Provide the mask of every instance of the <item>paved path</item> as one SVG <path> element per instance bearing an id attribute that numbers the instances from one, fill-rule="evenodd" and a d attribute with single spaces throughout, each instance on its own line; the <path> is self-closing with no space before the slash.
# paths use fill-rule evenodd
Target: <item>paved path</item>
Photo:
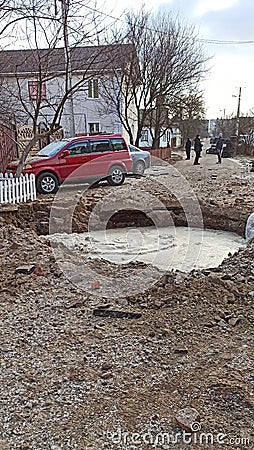
<path id="1" fill-rule="evenodd" d="M 195 157 L 195 153 L 192 149 L 191 154 L 191 160 L 185 160 L 185 152 L 183 151 L 176 152 L 184 158 L 175 164 L 177 168 L 184 167 L 193 167 L 193 170 L 198 170 L 203 167 L 207 169 L 222 170 L 228 169 L 239 170 L 239 163 L 236 159 L 230 158 L 222 158 L 222 165 L 216 164 L 217 160 L 217 154 L 207 154 L 204 148 L 201 154 L 200 162 L 199 166 L 193 166 L 194 162 Z"/>

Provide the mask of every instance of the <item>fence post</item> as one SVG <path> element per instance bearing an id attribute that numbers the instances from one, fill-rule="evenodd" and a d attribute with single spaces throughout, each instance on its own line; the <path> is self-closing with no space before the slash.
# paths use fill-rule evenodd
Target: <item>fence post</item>
<path id="1" fill-rule="evenodd" d="M 20 202 L 24 201 L 23 200 L 23 178 L 21 175 L 19 178 L 19 190 Z"/>
<path id="2" fill-rule="evenodd" d="M 3 198 L 3 182 L 0 178 L 0 203 L 4 203 Z"/>
<path id="3" fill-rule="evenodd" d="M 16 184 L 15 182 L 16 192 L 16 200 L 18 204 L 20 200 L 19 189 L 19 178 L 15 178 Z"/>
<path id="4" fill-rule="evenodd" d="M 8 180 L 12 181 L 11 185 L 12 199 L 12 203 L 16 203 L 16 198 L 15 194 L 16 190 L 15 189 L 16 181 L 15 179 L 11 179 L 11 178 Z"/>
<path id="5" fill-rule="evenodd" d="M 10 203 L 12 202 L 12 188 L 11 190 L 12 184 L 11 179 L 6 177 L 7 191 L 7 202 Z"/>
<path id="6" fill-rule="evenodd" d="M 30 175 L 31 192 L 31 200 L 36 200 L 36 190 L 35 175 L 33 174 Z"/>
<path id="7" fill-rule="evenodd" d="M 30 188 L 29 178 L 28 174 L 25 174 L 25 180 L 24 191 L 27 199 L 30 199 L 31 198 L 30 193 L 31 193 Z"/>
<path id="8" fill-rule="evenodd" d="M 8 190 L 7 181 L 6 178 L 3 182 L 4 188 L 4 203 L 8 203 Z"/>

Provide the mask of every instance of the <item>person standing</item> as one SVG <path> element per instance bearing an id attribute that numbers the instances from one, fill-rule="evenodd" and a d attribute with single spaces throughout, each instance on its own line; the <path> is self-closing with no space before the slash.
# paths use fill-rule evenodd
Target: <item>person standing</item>
<path id="1" fill-rule="evenodd" d="M 186 156 L 186 160 L 190 160 L 191 145 L 191 141 L 189 137 L 188 136 L 185 144 Z"/>
<path id="2" fill-rule="evenodd" d="M 220 134 L 218 139 L 216 143 L 216 151 L 218 158 L 218 160 L 216 164 L 221 164 L 221 160 L 223 147 L 223 143 L 222 134 Z"/>
<path id="3" fill-rule="evenodd" d="M 198 162 L 201 155 L 202 147 L 202 145 L 200 139 L 200 135 L 197 135 L 194 141 L 194 150 L 196 154 L 194 162 L 194 165 L 199 165 L 200 163 Z"/>

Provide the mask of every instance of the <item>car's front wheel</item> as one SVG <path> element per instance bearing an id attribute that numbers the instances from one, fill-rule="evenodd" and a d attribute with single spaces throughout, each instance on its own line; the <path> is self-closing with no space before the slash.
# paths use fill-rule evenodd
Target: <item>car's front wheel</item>
<path id="1" fill-rule="evenodd" d="M 58 178 L 53 173 L 47 172 L 43 172 L 38 176 L 37 181 L 36 183 L 38 192 L 42 194 L 52 194 L 57 192 L 59 184 Z"/>
<path id="2" fill-rule="evenodd" d="M 117 186 L 122 185 L 125 179 L 125 173 L 122 167 L 118 166 L 113 166 L 110 170 L 107 179 L 108 183 L 112 186 Z"/>
<path id="3" fill-rule="evenodd" d="M 144 161 L 139 161 L 135 164 L 134 169 L 134 174 L 141 175 L 143 175 L 145 171 L 145 166 L 143 162 Z"/>

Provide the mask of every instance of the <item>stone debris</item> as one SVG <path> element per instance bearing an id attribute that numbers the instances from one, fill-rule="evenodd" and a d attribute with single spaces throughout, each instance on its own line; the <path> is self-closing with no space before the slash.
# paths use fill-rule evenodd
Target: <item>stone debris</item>
<path id="1" fill-rule="evenodd" d="M 0 287 L 0 312 L 1 334 L 0 359 L 0 394 L 1 398 L 0 421 L 1 436 L 0 448 L 4 450 L 109 450 L 114 449 L 128 450 L 133 447 L 131 440 L 124 442 L 124 433 L 150 433 L 154 437 L 166 431 L 171 436 L 182 436 L 184 430 L 199 432 L 201 415 L 203 432 L 250 438 L 249 448 L 253 447 L 254 399 L 253 350 L 254 247 L 252 242 L 229 257 L 218 267 L 181 276 L 172 271 L 147 290 L 143 277 L 144 290 L 138 294 L 107 299 L 100 297 L 100 288 L 88 294 L 70 282 L 59 268 L 48 240 L 36 234 L 48 234 L 48 219 L 53 199 L 49 196 L 39 196 L 36 202 L 17 206 L 17 210 L 0 214 L 0 256 L 1 260 Z M 206 227 L 237 232 L 243 234 L 247 217 L 254 211 L 253 182 L 252 178 L 245 184 L 235 176 L 239 174 L 237 166 L 229 160 L 230 171 L 223 160 L 217 180 L 211 180 L 211 174 L 203 163 L 214 155 L 206 155 L 203 159 L 199 174 L 186 164 L 183 172 L 198 196 Z M 89 215 L 95 204 L 110 192 L 116 197 L 124 190 L 137 190 L 138 196 L 143 188 L 154 195 L 168 207 L 176 225 L 184 224 L 185 218 L 172 193 L 166 192 L 156 173 L 154 178 L 131 179 L 117 189 L 101 186 L 83 194 L 73 218 L 73 230 L 78 232 L 87 230 Z M 112 263 L 96 260 L 94 264 L 104 276 L 110 275 L 121 276 L 130 284 L 133 268 L 144 269 L 145 265 L 135 264 L 118 267 Z M 16 268 L 27 266 L 41 267 L 37 272 L 15 274 Z M 148 450 L 152 445 L 138 444 L 137 449 Z M 174 184 L 181 179 L 164 175 Z M 203 444 L 193 444 L 197 450 L 205 448 Z M 179 448 L 192 447 L 179 441 Z M 174 449 L 172 445 L 165 443 L 164 448 Z M 133 220 L 130 214 L 124 221 Z M 97 225 L 102 216 L 98 212 Z M 143 225 L 141 215 L 137 223 Z M 72 192 L 66 189 L 66 198 Z M 209 204 L 209 199 L 213 199 L 215 204 Z M 118 225 L 118 216 L 113 221 Z M 88 278 L 89 286 L 94 282 Z M 228 189 L 234 192 L 228 196 Z"/>
<path id="2" fill-rule="evenodd" d="M 92 286 L 91 286 L 93 290 L 99 289 L 100 287 L 100 282 L 98 281 L 94 281 L 96 282 L 92 283 Z"/>
<path id="3" fill-rule="evenodd" d="M 200 416 L 197 410 L 191 407 L 187 407 L 178 411 L 175 417 L 175 419 L 178 425 L 185 430 L 189 432 L 195 432 L 200 431 L 201 427 L 200 426 Z"/>
<path id="4" fill-rule="evenodd" d="M 180 348 L 179 349 L 175 349 L 174 352 L 174 353 L 182 355 L 184 355 L 188 354 L 188 349 Z"/>
<path id="5" fill-rule="evenodd" d="M 126 311 L 120 311 L 104 309 L 96 309 L 93 311 L 93 315 L 99 317 L 121 318 L 132 319 L 138 319 L 140 318 L 142 314 L 140 313 L 134 313 Z"/>
<path id="6" fill-rule="evenodd" d="M 30 274 L 35 271 L 36 266 L 34 265 L 23 265 L 25 266 L 20 266 L 15 269 L 15 273 L 18 274 Z"/>
<path id="7" fill-rule="evenodd" d="M 228 321 L 229 324 L 233 326 L 235 326 L 240 322 L 241 318 L 242 317 L 231 317 Z"/>

